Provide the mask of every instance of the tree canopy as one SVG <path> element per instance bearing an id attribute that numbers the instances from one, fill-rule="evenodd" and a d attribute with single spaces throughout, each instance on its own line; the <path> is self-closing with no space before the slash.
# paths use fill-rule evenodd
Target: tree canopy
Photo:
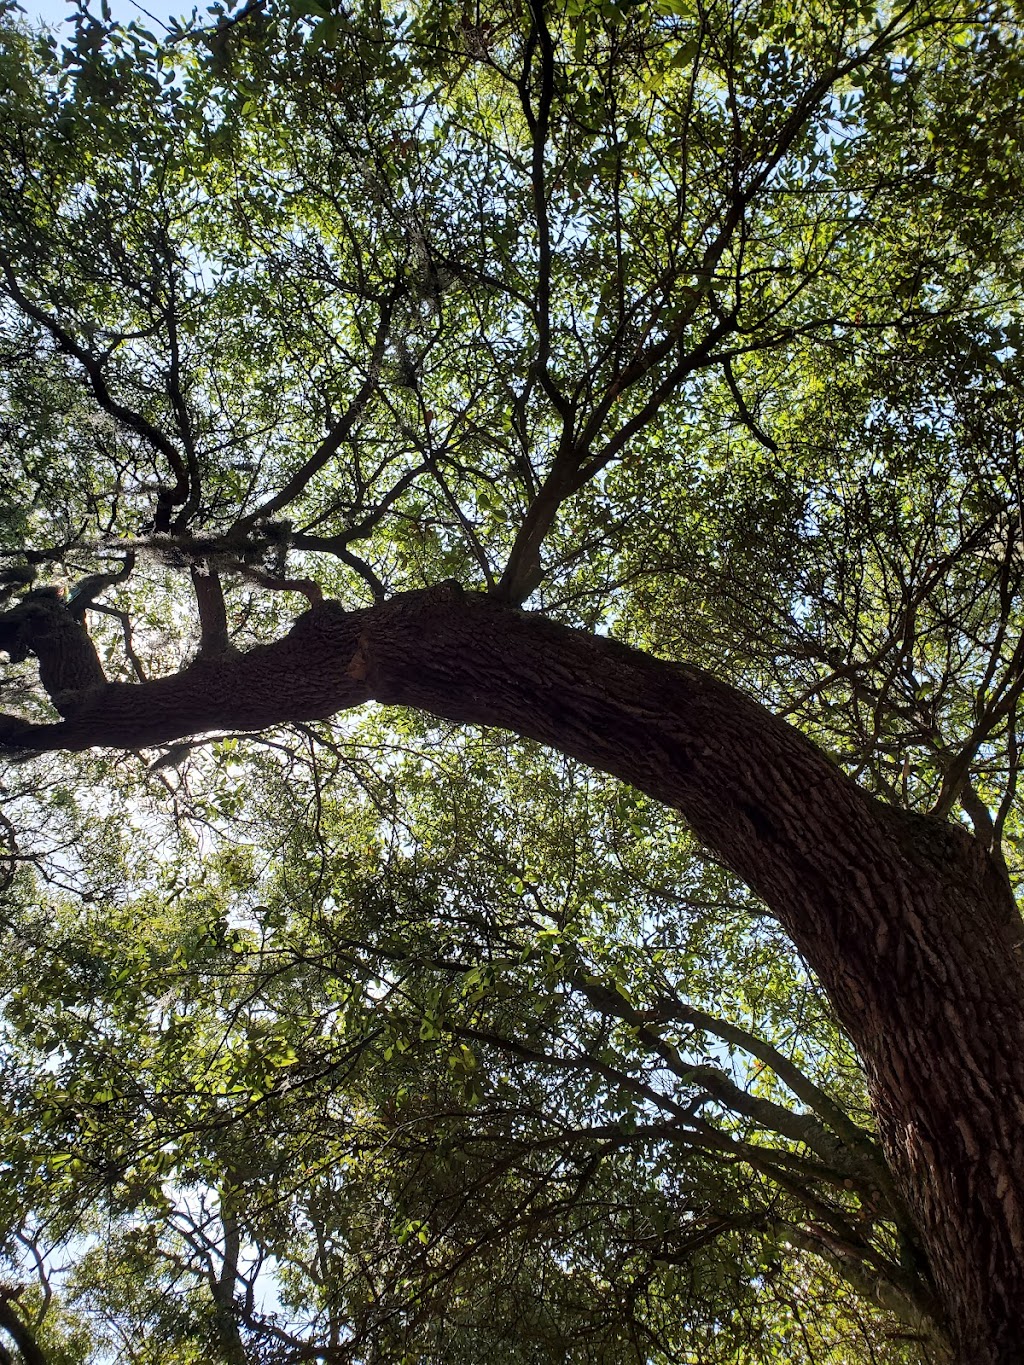
<path id="1" fill-rule="evenodd" d="M 82 1 L 64 38 L 0 8 L 0 601 L 3 895 L 0 1365 L 508 1362 L 512 1365 L 753 1365 L 769 1361 L 1011 1364 L 1024 1348 L 1024 1028 L 1019 702 L 1024 686 L 1021 523 L 1022 43 L 1013 3 L 732 0 L 254 1 L 161 24 L 121 24 Z"/>

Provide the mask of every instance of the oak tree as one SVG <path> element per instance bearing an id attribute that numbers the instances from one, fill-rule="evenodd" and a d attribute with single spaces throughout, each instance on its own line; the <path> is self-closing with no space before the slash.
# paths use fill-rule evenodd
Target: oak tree
<path id="1" fill-rule="evenodd" d="M 179 1103 L 225 1056 L 211 1036 L 173 1055 L 120 1029 L 163 1000 L 156 983 L 190 954 L 209 972 L 248 941 L 218 901 L 193 947 L 123 952 L 132 917 L 156 916 L 157 809 L 210 830 L 228 889 L 262 884 L 229 860 L 225 830 L 263 803 L 252 848 L 270 847 L 276 808 L 293 856 L 328 827 L 331 758 L 355 741 L 335 718 L 370 702 L 413 711 L 345 772 L 388 787 L 344 859 L 314 843 L 319 911 L 341 886 L 369 920 L 296 949 L 272 1028 L 237 981 L 217 997 L 224 1018 L 245 1020 L 244 1092 L 266 1111 L 270 1167 L 295 1161 L 292 1085 L 265 1075 L 301 1063 L 329 1128 L 334 1103 L 362 1123 L 343 1059 L 374 1057 L 408 1075 L 377 1121 L 408 1135 L 441 1093 L 471 1197 L 454 1199 L 452 1170 L 430 1149 L 388 1137 L 388 1180 L 348 1187 L 349 1253 L 366 1207 L 392 1209 L 395 1278 L 358 1301 L 334 1302 L 321 1217 L 294 1272 L 320 1281 L 325 1315 L 313 1347 L 246 1301 L 237 1191 L 253 1180 L 250 1154 L 217 1149 L 218 1269 L 207 1275 L 211 1351 L 244 1360 L 250 1331 L 290 1358 L 386 1358 L 388 1313 L 359 1317 L 417 1282 L 426 1321 L 463 1302 L 458 1269 L 481 1250 L 471 1239 L 439 1269 L 431 1217 L 450 1230 L 493 1213 L 489 1246 L 511 1246 L 520 1208 L 547 1227 L 593 1228 L 593 1206 L 614 1207 L 615 1237 L 662 1269 L 755 1236 L 809 1252 L 899 1314 L 929 1359 L 1010 1363 L 1024 1350 L 1024 988 L 1019 911 L 1018 704 L 1024 682 L 1020 597 L 1020 42 L 1012 5 L 666 0 L 338 6 L 258 0 L 155 35 L 82 10 L 67 47 L 6 17 L 0 56 L 0 278 L 5 482 L 1 647 L 11 661 L 0 735 L 11 762 L 10 894 L 23 899 L 49 1002 L 79 1000 L 74 927 L 39 887 L 68 880 L 86 813 L 110 830 L 96 784 L 112 787 L 151 862 L 90 927 L 120 966 L 89 987 L 114 1021 L 102 1047 L 69 1004 L 62 1035 L 98 1088 L 38 1113 L 94 1116 L 77 1139 L 123 1202 L 136 1187 L 112 1135 L 139 1123 L 145 1086 L 99 1084 L 115 1057 L 163 1056 L 153 1150 L 169 1150 Z M 393 863 L 430 842 L 423 774 L 390 759 L 405 744 L 425 762 L 467 728 L 518 735 L 525 772 L 541 749 L 563 756 L 567 777 L 550 819 L 592 781 L 617 813 L 589 836 L 644 841 L 649 799 L 679 814 L 691 874 L 784 931 L 859 1057 L 872 1115 L 855 1117 L 774 1039 L 765 1040 L 646 950 L 653 909 L 606 931 L 621 960 L 544 900 L 563 849 L 504 871 L 535 911 L 503 943 L 455 912 L 457 877 L 360 877 L 352 849 L 388 828 Z M 479 859 L 500 870 L 513 816 L 493 813 L 470 765 L 449 805 L 469 813 Z M 687 1155 L 696 1194 L 669 1207 L 632 1154 L 647 1144 Z M 658 1284 L 666 1334 L 626 1348 L 635 1312 L 617 1316 L 602 1358 L 673 1358 L 672 1292 Z M 301 1033 L 304 1017 L 330 1029 L 342 980 L 360 985 L 357 1039 L 333 1054 Z M 545 1262 L 563 1327 L 599 1314 L 556 1255 Z M 42 849 L 45 795 L 55 772 L 79 774 L 45 815 L 78 831 L 65 849 Z M 473 1184 L 472 1138 L 504 1123 L 504 1156 Z M 518 1271 L 492 1264 L 520 1305 L 542 1252 L 526 1241 Z M 210 1259 L 208 1210 L 191 1204 L 175 1234 Z M 758 1210 L 722 1174 L 737 1161 L 772 1183 Z M 581 1076 L 633 1099 L 602 1127 Z M 11 1022 L 46 1053 L 38 1003 L 19 997 Z M 540 1119 L 561 1073 L 568 1119 L 560 1137 Z M 0 1324 L 31 1360 L 25 1317 L 6 1299 Z M 235 1074 L 189 1131 L 219 1129 Z M 745 1081 L 722 1062 L 732 1048 L 755 1060 Z M 276 912 L 269 890 L 251 917 L 268 934 Z M 290 858 L 279 854 L 273 895 L 286 902 Z"/>

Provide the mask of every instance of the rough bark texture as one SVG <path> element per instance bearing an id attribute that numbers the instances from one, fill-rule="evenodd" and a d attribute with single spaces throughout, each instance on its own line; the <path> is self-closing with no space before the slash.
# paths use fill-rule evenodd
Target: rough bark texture
<path id="1" fill-rule="evenodd" d="M 660 661 L 617 644 L 444 587 L 396 597 L 384 605 L 348 615 L 331 602 L 306 613 L 284 639 L 242 655 L 200 661 L 177 675 L 144 684 L 87 685 L 59 725 L 26 727 L 7 719 L 6 741 L 38 748 L 140 747 L 214 729 L 262 728 L 280 722 L 324 717 L 369 700 L 414 707 L 454 721 L 509 728 L 609 772 L 681 811 L 696 832 L 771 907 L 817 974 L 865 1064 L 884 1147 L 921 1239 L 962 1363 L 1004 1365 L 1024 1360 L 1024 978 L 1020 958 L 1022 927 L 1007 886 L 977 843 L 959 828 L 889 809 L 865 795 L 804 737 L 739 692 L 693 667 Z M 48 649 L 92 649 L 87 638 L 50 628 L 31 645 L 50 677 L 75 672 L 43 658 Z"/>

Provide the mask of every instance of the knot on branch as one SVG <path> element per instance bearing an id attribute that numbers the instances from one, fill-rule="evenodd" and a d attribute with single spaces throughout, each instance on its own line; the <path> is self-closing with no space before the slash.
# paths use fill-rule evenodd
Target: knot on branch
<path id="1" fill-rule="evenodd" d="M 60 714 L 67 716 L 78 707 L 78 695 L 106 685 L 106 678 L 91 638 L 83 622 L 73 614 L 56 588 L 41 588 L 28 593 L 17 605 L 0 615 L 0 647 L 14 663 L 22 662 L 31 654 L 38 658 L 40 680 L 48 696 Z"/>
<path id="2" fill-rule="evenodd" d="M 19 602 L 0 615 L 0 649 L 7 653 L 12 663 L 22 663 L 34 650 L 33 645 L 36 634 L 45 630 L 47 621 L 52 613 L 65 611 L 59 590 L 51 587 L 32 590 Z"/>
<path id="3" fill-rule="evenodd" d="M 286 638 L 293 639 L 309 638 L 324 632 L 333 632 L 350 615 L 340 603 L 333 599 L 324 599 L 314 604 L 295 618 Z"/>

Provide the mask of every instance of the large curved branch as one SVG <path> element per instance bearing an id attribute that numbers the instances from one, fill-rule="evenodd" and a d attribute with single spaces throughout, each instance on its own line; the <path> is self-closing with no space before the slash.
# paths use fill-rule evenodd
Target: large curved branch
<path id="1" fill-rule="evenodd" d="M 26 741 L 39 748 L 139 747 L 218 729 L 252 729 L 323 717 L 370 700 L 413 707 L 456 721 L 511 729 L 613 774 L 682 812 L 698 834 L 788 922 L 795 916 L 790 906 L 816 898 L 809 929 L 823 935 L 844 896 L 836 886 L 837 867 L 857 868 L 904 859 L 912 832 L 929 834 L 937 862 L 974 849 L 968 835 L 940 823 L 888 811 L 867 797 L 800 733 L 739 692 L 693 666 L 662 661 L 615 643 L 444 585 L 395 597 L 369 609 L 348 613 L 330 601 L 304 614 L 283 639 L 225 659 L 199 661 L 178 674 L 141 684 L 105 683 L 97 660 L 80 675 L 89 694 L 62 726 L 24 726 Z M 886 920 L 880 916 L 871 955 L 885 951 Z M 28 600 L 1 619 L 9 629 L 31 608 Z M 47 606 L 48 625 L 69 614 Z M 878 886 L 882 902 L 896 895 Z M 75 683 L 56 678 L 62 691 Z"/>
<path id="2" fill-rule="evenodd" d="M 857 839 L 877 840 L 895 829 L 890 819 L 799 732 L 738 691 L 694 666 L 663 661 L 609 639 L 570 629 L 538 614 L 520 612 L 450 584 L 396 596 L 385 603 L 350 614 L 331 601 L 303 615 L 285 638 L 226 660 L 204 663 L 144 684 L 106 684 L 97 661 L 82 679 L 92 694 L 72 723 L 32 728 L 36 747 L 74 749 L 166 742 L 215 727 L 242 729 L 321 718 L 370 700 L 414 707 L 463 723 L 499 726 L 545 743 L 625 780 L 683 812 L 703 838 L 760 893 L 769 893 L 782 857 L 817 883 L 822 866 L 832 878 L 837 860 L 863 858 Z M 0 619 L 9 634 L 17 623 L 41 611 L 49 624 L 70 615 L 58 599 L 34 594 Z M 848 834 L 837 844 L 817 849 L 840 811 L 847 822 Z M 835 890 L 825 881 L 820 887 L 831 902 Z M 793 889 L 793 876 L 785 876 L 787 896 Z"/>

